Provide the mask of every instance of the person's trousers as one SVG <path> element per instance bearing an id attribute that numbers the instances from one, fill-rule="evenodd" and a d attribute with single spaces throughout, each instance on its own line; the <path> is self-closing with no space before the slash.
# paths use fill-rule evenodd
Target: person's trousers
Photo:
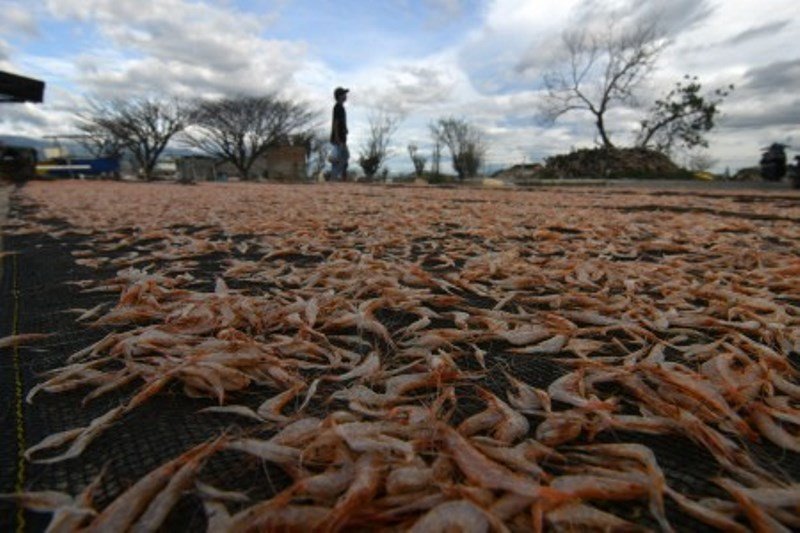
<path id="1" fill-rule="evenodd" d="M 347 177 L 347 171 L 349 159 L 349 151 L 346 145 L 333 145 L 333 148 L 331 164 L 331 178 L 334 180 L 339 180 L 346 181 Z"/>

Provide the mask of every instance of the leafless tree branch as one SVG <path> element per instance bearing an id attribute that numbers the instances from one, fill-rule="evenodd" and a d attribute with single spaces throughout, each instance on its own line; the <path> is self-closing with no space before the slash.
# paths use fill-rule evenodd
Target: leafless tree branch
<path id="1" fill-rule="evenodd" d="M 186 106 L 178 99 L 159 99 L 151 97 L 141 97 L 132 99 L 91 100 L 88 111 L 79 116 L 79 128 L 92 135 L 101 142 L 108 142 L 117 147 L 121 147 L 131 153 L 145 179 L 152 179 L 157 160 L 173 136 L 184 129 L 188 113 Z"/>
<path id="2" fill-rule="evenodd" d="M 389 147 L 392 136 L 396 131 L 402 116 L 383 110 L 379 110 L 370 115 L 368 120 L 369 134 L 360 149 L 358 161 L 367 178 L 373 178 L 378 172 L 390 154 Z"/>
<path id="3" fill-rule="evenodd" d="M 604 146 L 613 147 L 605 122 L 606 111 L 617 103 L 635 103 L 635 90 L 651 71 L 658 56 L 668 42 L 654 22 L 626 32 L 619 32 L 613 25 L 603 34 L 593 34 L 585 30 L 566 32 L 561 36 L 567 56 L 566 64 L 544 72 L 543 81 L 547 93 L 540 110 L 546 121 L 554 122 L 563 115 L 575 111 L 587 111 L 594 117 L 596 126 Z"/>

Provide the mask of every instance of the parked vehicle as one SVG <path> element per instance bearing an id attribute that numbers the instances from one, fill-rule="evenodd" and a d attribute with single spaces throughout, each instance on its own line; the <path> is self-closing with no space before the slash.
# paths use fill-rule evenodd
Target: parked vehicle
<path id="1" fill-rule="evenodd" d="M 39 176 L 57 178 L 70 178 L 101 177 L 118 178 L 120 171 L 120 163 L 119 158 L 115 157 L 93 158 L 70 158 L 60 157 L 43 161 L 36 165 L 36 172 Z"/>
<path id="2" fill-rule="evenodd" d="M 0 179 L 12 181 L 24 181 L 36 177 L 37 152 L 34 148 L 18 146 L 13 146 L 0 144 Z"/>

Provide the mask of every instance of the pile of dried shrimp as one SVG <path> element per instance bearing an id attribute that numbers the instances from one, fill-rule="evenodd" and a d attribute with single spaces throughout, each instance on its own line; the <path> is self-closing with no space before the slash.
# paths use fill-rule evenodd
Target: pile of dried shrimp
<path id="1" fill-rule="evenodd" d="M 127 414 L 168 391 L 215 402 L 190 416 L 228 417 L 231 429 L 163 464 L 117 494 L 107 506 L 95 508 L 91 496 L 102 476 L 78 495 L 43 490 L 3 496 L 35 509 L 53 511 L 51 529 L 156 530 L 187 491 L 203 500 L 209 531 L 280 530 L 410 529 L 414 531 L 673 530 L 676 518 L 728 531 L 785 531 L 800 527 L 800 484 L 754 448 L 800 457 L 800 199 L 585 190 L 521 192 L 344 186 L 220 185 L 181 186 L 68 182 L 27 184 L 15 200 L 36 210 L 9 225 L 7 233 L 87 236 L 86 246 L 72 251 L 77 264 L 97 270 L 76 289 L 109 294 L 108 302 L 77 312 L 81 327 L 114 326 L 113 332 L 68 357 L 27 393 L 27 401 L 66 391 L 82 391 L 87 410 L 99 397 L 125 389 L 125 401 L 81 426 L 54 433 L 25 451 L 31 463 L 51 463 L 74 459 L 125 424 Z M 292 480 L 265 499 L 212 486 L 202 480 L 208 459 L 224 451 L 278 466 Z M 662 464 L 662 452 L 673 445 L 689 450 L 682 468 L 691 472 L 694 460 L 713 462 L 708 494 L 693 492 Z M 218 258 L 213 274 L 197 267 L 202 257 Z M 637 518 L 623 512 L 634 501 L 645 512 Z M 51 220 L 67 221 L 69 229 L 54 230 Z"/>

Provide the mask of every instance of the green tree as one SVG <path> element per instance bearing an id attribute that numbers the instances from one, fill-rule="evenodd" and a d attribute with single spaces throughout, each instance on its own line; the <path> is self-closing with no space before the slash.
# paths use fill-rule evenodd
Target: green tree
<path id="1" fill-rule="evenodd" d="M 704 135 L 714 127 L 714 120 L 719 112 L 719 106 L 735 87 L 731 85 L 723 89 L 717 89 L 706 95 L 701 94 L 702 86 L 696 76 L 685 75 L 683 80 L 678 82 L 663 98 L 656 100 L 647 117 L 641 121 L 636 143 L 638 147 L 655 149 L 668 155 L 676 146 L 690 150 L 696 147 L 708 147 L 708 143 Z"/>

